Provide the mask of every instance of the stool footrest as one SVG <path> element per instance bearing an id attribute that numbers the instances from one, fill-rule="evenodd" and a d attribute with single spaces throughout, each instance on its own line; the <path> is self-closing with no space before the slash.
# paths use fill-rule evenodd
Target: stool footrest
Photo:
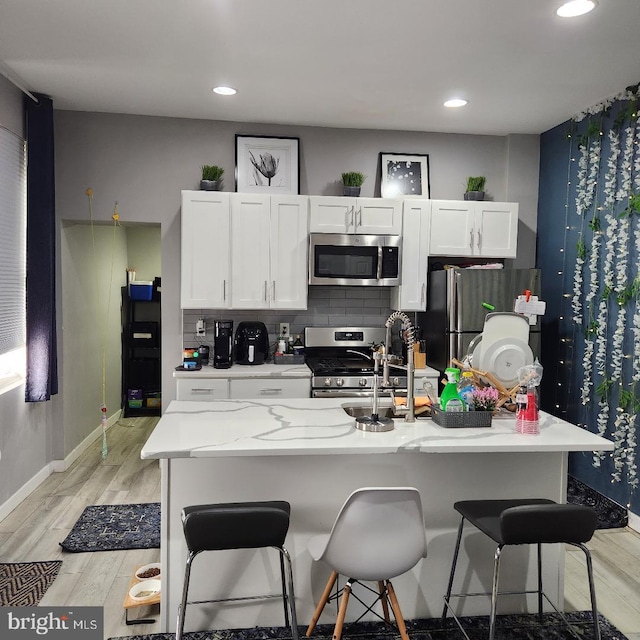
<path id="1" fill-rule="evenodd" d="M 454 597 L 480 596 L 491 597 L 491 592 L 471 592 L 473 593 L 452 594 L 448 597 L 443 597 L 446 607 L 466 640 L 471 640 L 459 620 L 449 600 Z M 570 633 L 579 640 L 583 640 L 583 636 L 581 636 L 574 630 L 572 625 L 563 613 L 558 609 L 543 591 L 542 596 L 559 616 L 560 616 L 567 626 Z M 498 592 L 498 595 L 523 595 L 532 594 L 539 595 L 537 590 L 532 591 L 514 591 Z"/>
<path id="2" fill-rule="evenodd" d="M 272 598 L 282 599 L 282 594 L 268 594 L 266 595 L 247 596 L 219 599 L 215 599 L 192 601 L 188 601 L 186 605 L 211 603 L 232 602 L 253 600 L 274 599 Z"/>

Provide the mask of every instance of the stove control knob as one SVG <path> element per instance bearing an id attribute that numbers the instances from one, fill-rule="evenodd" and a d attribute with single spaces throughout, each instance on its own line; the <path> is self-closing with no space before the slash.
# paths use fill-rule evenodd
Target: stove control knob
<path id="1" fill-rule="evenodd" d="M 342 378 L 338 378 L 336 381 L 336 385 L 339 387 L 342 387 L 344 384 L 344 380 Z"/>
<path id="2" fill-rule="evenodd" d="M 324 386 L 327 387 L 331 386 L 332 381 L 331 378 L 325 378 L 324 381 Z"/>
<path id="3" fill-rule="evenodd" d="M 360 386 L 362 387 L 366 387 L 367 385 L 367 379 L 365 378 L 360 378 L 359 383 Z"/>
<path id="4" fill-rule="evenodd" d="M 400 382 L 400 381 L 398 377 L 394 377 L 392 380 L 393 387 L 394 386 L 399 386 Z"/>

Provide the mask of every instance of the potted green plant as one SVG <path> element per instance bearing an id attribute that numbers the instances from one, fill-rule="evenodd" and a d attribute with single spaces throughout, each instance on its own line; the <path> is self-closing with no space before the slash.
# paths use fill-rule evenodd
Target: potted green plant
<path id="1" fill-rule="evenodd" d="M 364 174 L 360 172 L 345 172 L 341 174 L 343 187 L 343 195 L 348 196 L 360 196 L 361 187 L 366 178 Z"/>
<path id="2" fill-rule="evenodd" d="M 224 173 L 224 169 L 221 167 L 213 165 L 202 165 L 202 177 L 200 187 L 203 190 L 209 190 L 214 191 L 221 190 L 222 184 L 222 177 Z"/>
<path id="3" fill-rule="evenodd" d="M 466 191 L 464 194 L 464 200 L 473 200 L 480 201 L 484 200 L 485 193 L 484 188 L 485 190 L 486 177 L 480 176 L 476 177 L 468 177 Z"/>

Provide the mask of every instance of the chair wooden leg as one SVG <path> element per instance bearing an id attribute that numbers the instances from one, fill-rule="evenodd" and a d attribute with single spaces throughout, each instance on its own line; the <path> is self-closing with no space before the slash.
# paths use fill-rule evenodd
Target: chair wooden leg
<path id="1" fill-rule="evenodd" d="M 314 629 L 331 594 L 331 592 L 338 576 L 337 572 L 333 571 L 330 576 L 314 614 L 306 632 L 306 637 L 310 637 L 310 636 Z"/>
<path id="2" fill-rule="evenodd" d="M 389 609 L 385 586 L 383 581 L 378 581 L 378 588 L 382 605 L 383 611 L 384 619 L 386 623 L 390 623 Z"/>
<path id="3" fill-rule="evenodd" d="M 402 615 L 397 598 L 391 581 L 386 581 L 386 585 L 389 599 L 396 621 L 402 640 L 409 640 L 409 638 L 403 616 Z"/>
<path id="4" fill-rule="evenodd" d="M 340 604 L 333 635 L 333 640 L 340 640 L 341 638 L 343 625 L 345 619 L 348 602 L 351 591 L 351 579 L 349 579 L 344 586 L 341 599 Z"/>

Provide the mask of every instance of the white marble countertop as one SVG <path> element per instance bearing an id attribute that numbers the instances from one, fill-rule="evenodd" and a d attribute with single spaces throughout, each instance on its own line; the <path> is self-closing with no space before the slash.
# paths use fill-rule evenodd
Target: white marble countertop
<path id="1" fill-rule="evenodd" d="M 174 370 L 173 378 L 266 378 L 275 377 L 298 378 L 311 377 L 311 372 L 306 364 L 296 365 L 278 365 L 271 363 L 267 363 L 259 365 L 234 365 L 227 369 L 217 369 L 210 365 L 203 366 L 200 370 L 194 371 Z M 415 369 L 415 380 L 425 377 L 439 377 L 439 372 L 431 367 Z"/>
<path id="2" fill-rule="evenodd" d="M 375 454 L 409 452 L 438 453 L 530 452 L 613 450 L 613 443 L 584 429 L 542 412 L 540 416 L 540 433 L 536 435 L 523 435 L 515 432 L 515 416 L 495 417 L 490 428 L 442 428 L 426 418 L 419 418 L 412 424 L 400 419 L 394 420 L 395 427 L 392 431 L 379 433 L 359 431 L 355 427 L 355 419 L 345 413 L 342 406 L 368 403 L 355 399 L 306 398 L 302 399 L 279 399 L 221 400 L 212 402 L 174 401 L 170 403 L 142 450 L 141 458 L 164 458 L 303 455 Z"/>

